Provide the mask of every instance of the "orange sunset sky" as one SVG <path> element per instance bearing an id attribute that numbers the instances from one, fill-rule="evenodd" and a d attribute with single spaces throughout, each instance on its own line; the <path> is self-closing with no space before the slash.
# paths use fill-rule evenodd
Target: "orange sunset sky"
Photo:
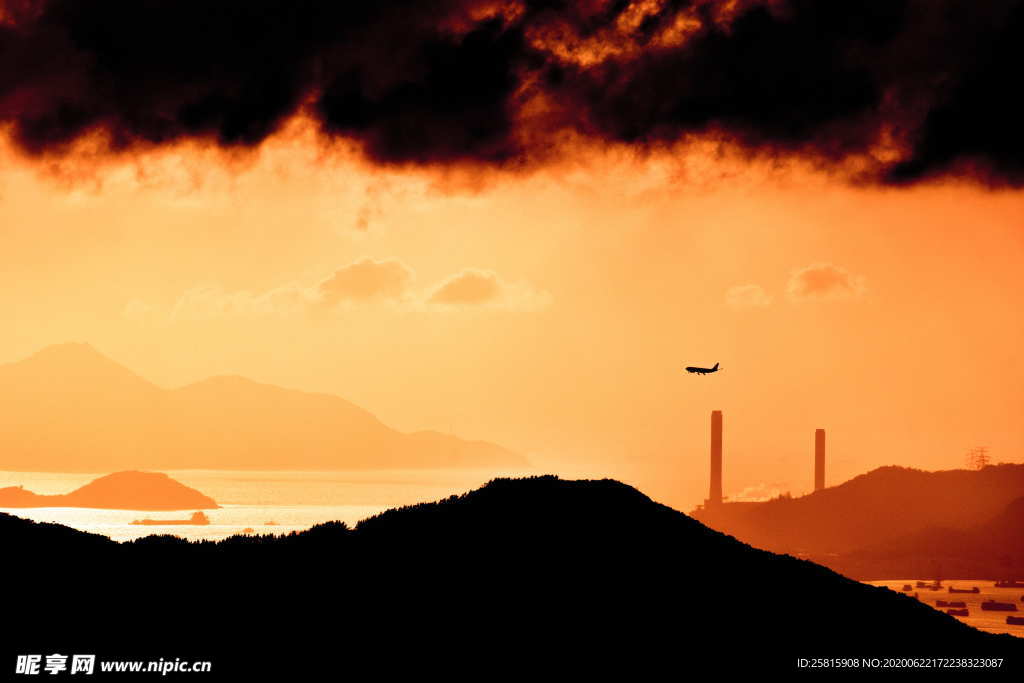
<path id="1" fill-rule="evenodd" d="M 538 471 L 622 479 L 663 502 L 688 510 L 707 495 L 709 412 L 725 412 L 725 494 L 734 498 L 810 491 L 814 429 L 827 429 L 829 485 L 887 464 L 933 469 L 963 467 L 968 449 L 988 445 L 993 462 L 1021 462 L 1024 430 L 1021 293 L 1024 289 L 1024 103 L 1013 88 L 1024 65 L 1024 4 L 921 0 L 674 0 L 555 2 L 527 0 L 352 3 L 251 1 L 214 3 L 0 0 L 0 304 L 5 316 L 0 362 L 19 360 L 52 343 L 83 341 L 163 388 L 229 373 L 284 387 L 342 395 L 399 430 L 431 429 L 495 442 L 526 455 Z M 682 367 L 720 362 L 723 371 L 704 377 L 684 374 Z"/>
<path id="2" fill-rule="evenodd" d="M 484 175 L 380 170 L 297 137 L 281 136 L 237 163 L 204 163 L 211 153 L 185 146 L 132 160 L 85 167 L 28 164 L 8 148 L 0 175 L 4 332 L 0 340 L 0 361 L 15 361 L 51 343 L 82 340 L 162 387 L 177 386 L 213 375 L 236 374 L 276 385 L 343 395 L 400 430 L 434 429 L 499 443 L 526 454 L 538 470 L 621 478 L 666 503 L 688 508 L 706 496 L 709 411 L 725 411 L 726 496 L 810 490 L 814 428 L 828 430 L 830 485 L 887 463 L 935 470 L 962 467 L 968 447 L 988 445 L 994 461 L 1021 461 L 1024 364 L 1020 358 L 1024 196 L 946 183 L 897 190 L 859 189 L 799 166 L 717 161 L 701 153 L 643 158 L 609 151 L 531 173 Z M 682 365 L 719 363 L 723 372 L 705 377 L 686 375 Z"/>

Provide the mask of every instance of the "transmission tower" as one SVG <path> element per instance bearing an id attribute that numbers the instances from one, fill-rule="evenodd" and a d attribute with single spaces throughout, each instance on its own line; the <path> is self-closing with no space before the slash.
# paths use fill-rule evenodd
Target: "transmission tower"
<path id="1" fill-rule="evenodd" d="M 980 470 L 989 465 L 990 463 L 990 459 L 988 453 L 988 448 L 984 446 L 979 446 L 968 451 L 966 458 L 968 467 L 972 469 Z"/>

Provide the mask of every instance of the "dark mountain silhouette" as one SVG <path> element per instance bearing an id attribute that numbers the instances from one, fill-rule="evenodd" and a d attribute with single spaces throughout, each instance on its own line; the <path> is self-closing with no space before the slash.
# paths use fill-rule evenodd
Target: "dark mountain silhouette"
<path id="1" fill-rule="evenodd" d="M 1024 580 L 1024 496 L 1012 502 L 1001 512 L 987 522 L 964 529 L 935 526 L 836 556 L 819 558 L 822 563 L 848 576 L 866 580 L 886 578 L 929 577 L 977 579 L 982 578 Z"/>
<path id="2" fill-rule="evenodd" d="M 50 558 L 60 554 L 72 556 L 82 553 L 109 551 L 119 545 L 106 536 L 84 532 L 63 525 L 52 523 L 37 522 L 0 512 L 0 541 L 3 545 L 5 553 L 10 552 L 6 557 L 15 558 L 17 553 L 33 553 L 40 549 Z M 35 563 L 25 556 L 11 563 L 16 568 L 30 567 Z"/>
<path id="3" fill-rule="evenodd" d="M 0 535 L 10 567 L 6 581 L 20 588 L 4 605 L 8 620 L 17 624 L 3 646 L 18 652 L 94 652 L 103 657 L 210 659 L 225 681 L 240 676 L 305 681 L 367 670 L 379 677 L 491 677 L 486 671 L 549 677 L 630 675 L 629 681 L 672 672 L 682 675 L 708 670 L 747 674 L 794 670 L 798 657 L 964 656 L 1005 658 L 1002 673 L 1024 668 L 1024 640 L 980 632 L 905 595 L 855 582 L 811 562 L 751 548 L 615 481 L 565 481 L 550 476 L 516 480 L 498 479 L 475 491 L 436 502 L 391 510 L 361 522 L 354 530 L 336 521 L 284 536 L 236 536 L 221 542 L 190 542 L 171 536 L 150 536 L 124 545 L 0 515 Z M 94 625 L 97 614 L 114 615 L 102 631 Z M 89 558 L 73 571 L 66 570 L 68 557 Z"/>
<path id="4" fill-rule="evenodd" d="M 468 441 L 432 432 L 401 433 L 386 426 L 369 412 L 336 396 L 289 390 L 236 377 L 216 377 L 170 391 L 156 387 L 82 343 L 51 346 L 20 362 L 0 366 L 0 410 L 4 424 L 0 446 L 8 470 L 86 472 L 131 469 L 274 469 L 329 470 L 391 468 L 478 467 L 508 468 L 527 464 L 520 455 L 488 442 Z"/>
<path id="5" fill-rule="evenodd" d="M 59 495 L 39 495 L 20 487 L 0 488 L 0 507 L 10 508 L 53 507 L 75 507 L 136 510 L 160 510 L 213 509 L 219 507 L 213 499 L 172 479 L 167 474 L 151 472 L 127 471 L 103 476 L 67 494 Z"/>
<path id="6" fill-rule="evenodd" d="M 931 472 L 892 466 L 879 468 L 839 485 L 796 498 L 779 498 L 764 502 L 730 503 L 693 511 L 693 515 L 709 526 L 734 536 L 754 546 L 775 551 L 820 557 L 849 552 L 916 533 L 932 526 L 964 530 L 991 519 L 1013 500 L 1024 495 L 1024 464 L 1001 464 L 977 470 L 958 470 Z"/>

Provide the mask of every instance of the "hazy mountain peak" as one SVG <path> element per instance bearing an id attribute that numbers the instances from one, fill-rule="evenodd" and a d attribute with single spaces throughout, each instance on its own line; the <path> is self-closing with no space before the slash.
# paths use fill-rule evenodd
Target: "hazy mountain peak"
<path id="1" fill-rule="evenodd" d="M 114 363 L 110 359 L 103 355 L 87 342 L 65 342 L 47 346 L 37 351 L 25 360 L 48 361 L 62 360 L 67 361 L 85 361 Z"/>
<path id="2" fill-rule="evenodd" d="M 132 386 L 150 391 L 157 388 L 152 384 L 127 368 L 104 355 L 90 344 L 82 342 L 68 342 L 48 346 L 21 360 L 0 366 L 0 380 L 16 380 L 23 384 L 25 389 L 35 386 L 41 389 L 52 390 L 54 385 L 60 385 L 66 389 L 79 389 L 83 391 L 102 391 L 113 386 Z"/>
<path id="3" fill-rule="evenodd" d="M 429 433 L 407 434 L 388 427 L 369 411 L 335 395 L 288 389 L 234 375 L 215 376 L 171 391 L 154 386 L 85 343 L 70 343 L 50 346 L 21 361 L 0 366 L 0 407 L 5 413 L 5 463 L 13 469 L 90 472 L 134 468 L 157 469 L 361 469 L 463 467 L 494 467 L 504 469 L 527 464 L 522 457 L 494 444 Z"/>

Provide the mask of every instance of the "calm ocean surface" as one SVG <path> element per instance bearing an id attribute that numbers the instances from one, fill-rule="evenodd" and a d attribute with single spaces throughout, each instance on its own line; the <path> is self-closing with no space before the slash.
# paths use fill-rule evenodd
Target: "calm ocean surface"
<path id="1" fill-rule="evenodd" d="M 340 520 L 351 524 L 389 508 L 436 500 L 471 490 L 498 476 L 524 476 L 524 471 L 506 472 L 487 470 L 407 470 L 328 472 L 167 470 L 170 477 L 211 497 L 221 505 L 220 509 L 204 511 L 212 523 L 202 526 L 180 525 L 131 525 L 134 519 L 186 519 L 193 511 L 144 511 L 79 508 L 0 508 L 0 511 L 41 522 L 55 522 L 122 541 L 153 534 L 172 534 L 191 539 L 222 539 L 250 528 L 257 534 L 271 533 L 276 534 L 305 529 L 319 522 Z M 0 471 L 0 487 L 21 485 L 38 494 L 64 494 L 103 475 Z"/>
<path id="2" fill-rule="evenodd" d="M 888 587 L 899 592 L 906 583 L 916 587 L 907 594 L 912 596 L 916 593 L 919 600 L 941 611 L 947 609 L 936 607 L 936 600 L 965 602 L 970 614 L 966 617 L 955 617 L 961 621 L 983 631 L 995 633 L 1007 633 L 1024 638 L 1024 626 L 1006 624 L 1006 616 L 1024 616 L 1024 588 L 995 588 L 993 580 L 957 580 L 943 581 L 939 592 L 923 588 L 916 588 L 917 579 L 870 581 L 871 585 Z M 1017 612 L 983 611 L 980 606 L 982 602 L 989 600 L 1012 603 L 1017 606 Z M 977 586 L 981 593 L 975 594 L 948 593 L 948 587 L 968 589 Z"/>

